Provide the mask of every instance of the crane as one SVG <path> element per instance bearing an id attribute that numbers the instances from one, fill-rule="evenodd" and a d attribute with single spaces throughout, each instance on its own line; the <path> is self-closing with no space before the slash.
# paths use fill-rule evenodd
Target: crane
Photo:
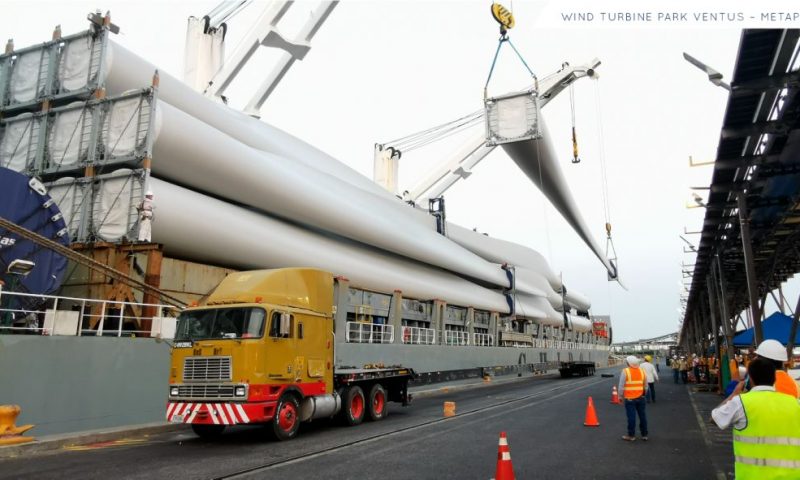
<path id="1" fill-rule="evenodd" d="M 496 147 L 486 145 L 486 133 L 482 132 L 463 144 L 461 148 L 434 168 L 410 189 L 402 193 L 404 200 L 419 204 L 427 204 L 430 199 L 438 198 L 457 182 L 470 176 L 473 169 Z M 545 106 L 554 98 L 577 80 L 585 77 L 594 78 L 601 63 L 597 58 L 584 65 L 574 66 L 566 64 L 555 74 L 539 82 L 539 100 L 540 108 Z M 398 194 L 397 173 L 401 152 L 389 145 L 376 145 L 374 177 L 375 181 L 391 192 Z"/>
<path id="2" fill-rule="evenodd" d="M 186 52 L 187 66 L 184 77 L 187 84 L 209 97 L 219 99 L 226 103 L 225 91 L 244 68 L 260 46 L 276 48 L 284 51 L 271 72 L 265 76 L 261 85 L 254 91 L 243 112 L 259 118 L 261 107 L 295 62 L 303 59 L 310 49 L 311 40 L 336 6 L 339 1 L 322 1 L 314 10 L 294 38 L 289 38 L 278 29 L 279 24 L 294 3 L 293 1 L 274 0 L 266 3 L 239 44 L 227 58 L 224 53 L 224 38 L 227 31 L 226 21 L 241 12 L 251 4 L 253 0 L 224 1 L 208 14 L 200 19 L 190 17 L 187 32 Z"/>

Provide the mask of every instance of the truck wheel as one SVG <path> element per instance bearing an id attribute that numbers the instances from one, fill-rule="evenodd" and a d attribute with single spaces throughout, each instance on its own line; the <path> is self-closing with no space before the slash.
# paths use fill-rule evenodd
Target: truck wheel
<path id="1" fill-rule="evenodd" d="M 344 397 L 344 415 L 345 421 L 348 425 L 353 426 L 360 424 L 363 420 L 366 408 L 363 390 L 358 386 L 351 386 L 347 388 Z"/>
<path id="2" fill-rule="evenodd" d="M 194 433 L 201 438 L 206 439 L 211 439 L 218 438 L 222 434 L 225 429 L 225 425 L 208 424 L 192 424 L 191 427 Z"/>
<path id="3" fill-rule="evenodd" d="M 297 399 L 294 395 L 285 395 L 280 398 L 271 422 L 273 435 L 277 440 L 282 441 L 288 440 L 294 438 L 297 434 L 300 422 L 299 415 L 299 403 Z"/>
<path id="4" fill-rule="evenodd" d="M 381 385 L 376 383 L 371 389 L 369 395 L 368 414 L 370 420 L 377 421 L 385 418 L 388 413 L 388 404 L 385 390 Z"/>

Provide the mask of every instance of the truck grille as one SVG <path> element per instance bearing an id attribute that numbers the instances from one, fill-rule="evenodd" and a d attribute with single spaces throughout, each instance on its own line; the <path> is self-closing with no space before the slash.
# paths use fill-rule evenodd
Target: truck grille
<path id="1" fill-rule="evenodd" d="M 234 385 L 178 385 L 178 397 L 182 398 L 197 399 L 213 399 L 234 398 Z"/>
<path id="2" fill-rule="evenodd" d="M 183 377 L 184 381 L 230 380 L 232 378 L 231 357 L 186 357 L 184 363 L 184 368 Z"/>

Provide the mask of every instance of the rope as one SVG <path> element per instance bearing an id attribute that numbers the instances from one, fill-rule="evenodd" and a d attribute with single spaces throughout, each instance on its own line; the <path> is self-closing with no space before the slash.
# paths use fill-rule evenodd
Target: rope
<path id="1" fill-rule="evenodd" d="M 215 23 L 221 24 L 232 18 L 240 13 L 245 7 L 251 3 L 251 0 L 242 0 L 237 7 L 229 12 L 229 13 L 217 22 Z"/>
<path id="2" fill-rule="evenodd" d="M 111 267 L 86 256 L 82 254 L 16 224 L 4 218 L 0 217 L 0 227 L 12 232 L 53 251 L 76 263 L 79 263 L 118 281 L 125 283 L 139 290 L 151 293 L 157 295 L 166 303 L 181 308 L 186 305 L 183 301 L 155 287 L 151 286 Z"/>
<path id="3" fill-rule="evenodd" d="M 601 174 L 601 181 L 604 215 L 606 224 L 611 225 L 610 205 L 608 191 L 608 180 L 605 155 L 604 140 L 604 136 L 601 107 L 599 84 L 595 82 L 596 119 L 597 117 L 598 133 L 599 155 Z"/>
<path id="4" fill-rule="evenodd" d="M 425 139 L 421 139 L 414 143 L 412 143 L 401 149 L 402 150 L 407 152 L 419 148 L 448 137 L 472 127 L 480 123 L 481 123 L 481 116 L 476 117 L 476 118 L 463 122 L 448 129 L 443 132 Z"/>
<path id="5" fill-rule="evenodd" d="M 482 116 L 484 110 L 478 110 L 454 120 L 405 136 L 382 144 L 389 145 L 399 148 L 401 146 L 409 144 L 419 140 L 420 138 L 436 134 L 440 130 L 445 129 L 456 123 Z"/>
<path id="6" fill-rule="evenodd" d="M 569 92 L 571 115 L 572 139 L 573 154 L 573 158 L 572 163 L 575 164 L 580 163 L 580 160 L 578 152 L 578 146 L 576 132 L 576 126 L 575 103 L 574 86 L 574 82 L 569 84 Z"/>
<path id="7" fill-rule="evenodd" d="M 610 201 L 608 190 L 608 175 L 605 155 L 604 138 L 601 104 L 599 83 L 595 83 L 596 122 L 598 126 L 598 141 L 601 176 L 601 194 L 603 202 L 603 208 L 607 238 L 606 245 L 606 257 L 613 262 L 617 275 L 618 281 L 618 266 L 616 262 L 618 258 L 611 233 L 612 226 L 611 221 Z M 609 257 L 610 252 L 613 256 Z"/>

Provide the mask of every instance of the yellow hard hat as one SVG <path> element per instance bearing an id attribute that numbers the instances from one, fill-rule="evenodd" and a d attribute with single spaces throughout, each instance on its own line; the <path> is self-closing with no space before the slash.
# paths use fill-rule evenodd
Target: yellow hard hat
<path id="1" fill-rule="evenodd" d="M 646 361 L 650 362 L 652 359 L 653 358 L 649 355 L 645 355 L 645 357 L 644 357 Z"/>

